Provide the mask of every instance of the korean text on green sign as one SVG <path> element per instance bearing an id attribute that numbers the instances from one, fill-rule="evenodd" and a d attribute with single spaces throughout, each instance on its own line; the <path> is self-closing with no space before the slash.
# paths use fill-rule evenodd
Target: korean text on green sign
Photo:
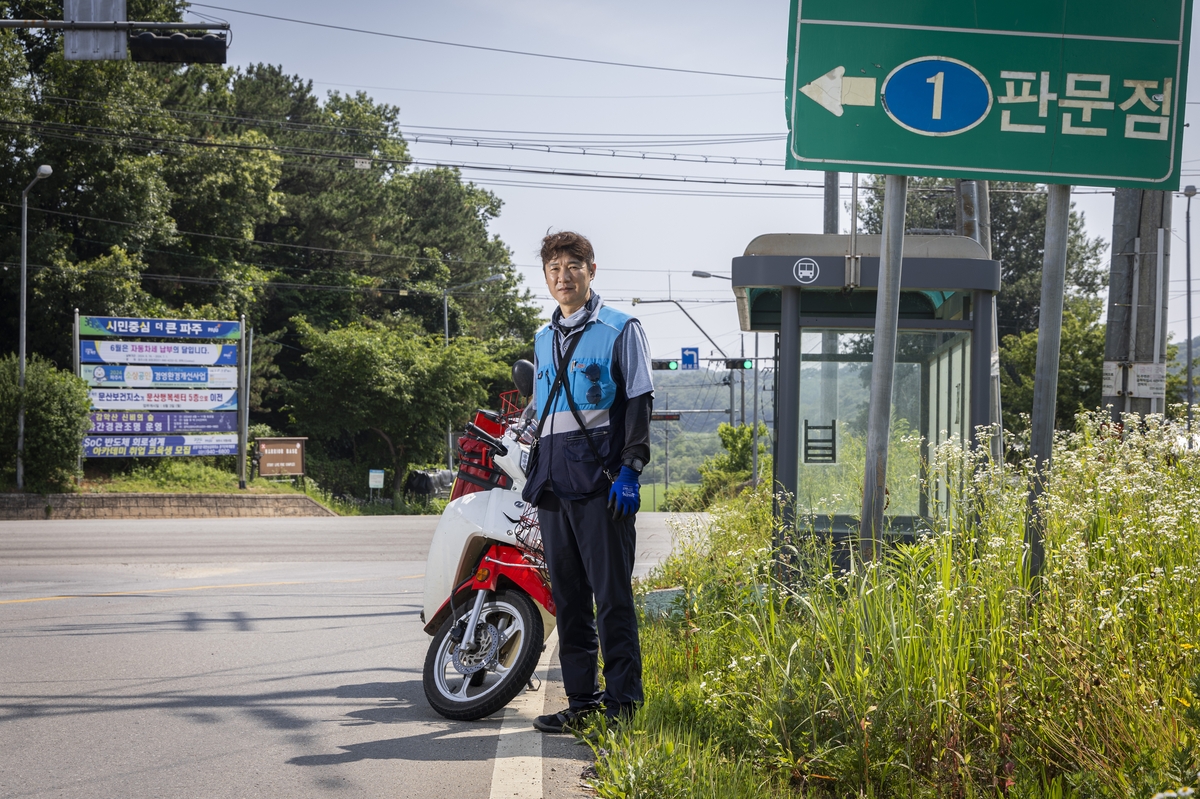
<path id="1" fill-rule="evenodd" d="M 787 87 L 788 168 L 795 168 L 1131 187 L 1174 190 L 1179 183 L 1191 10 L 1191 0 L 980 0 L 973 2 L 795 0 L 792 9 Z"/>

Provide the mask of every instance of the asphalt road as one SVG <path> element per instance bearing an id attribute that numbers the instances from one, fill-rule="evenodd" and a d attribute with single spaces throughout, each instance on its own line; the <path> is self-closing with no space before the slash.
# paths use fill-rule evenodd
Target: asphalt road
<path id="1" fill-rule="evenodd" d="M 469 723 L 447 721 L 428 708 L 420 682 L 428 639 L 419 621 L 424 560 L 436 517 L 285 518 L 281 519 L 0 522 L 0 775 L 0 797 L 180 797 L 312 796 L 489 798 L 507 759 L 496 752 L 504 714 Z M 579 773 L 591 753 L 568 736 L 542 738 L 541 789 L 517 795 L 580 796 Z M 672 541 L 664 513 L 639 516 L 638 572 L 642 574 L 668 552 Z M 566 706 L 552 659 L 542 702 L 548 712 Z"/>

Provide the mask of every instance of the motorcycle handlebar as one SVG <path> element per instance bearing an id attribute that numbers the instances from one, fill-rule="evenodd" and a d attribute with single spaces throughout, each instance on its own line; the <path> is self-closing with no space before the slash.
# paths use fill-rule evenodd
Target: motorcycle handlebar
<path id="1" fill-rule="evenodd" d="M 466 429 L 469 433 L 490 446 L 496 449 L 502 455 L 507 453 L 508 447 L 501 441 L 480 428 L 472 422 L 466 423 Z"/>

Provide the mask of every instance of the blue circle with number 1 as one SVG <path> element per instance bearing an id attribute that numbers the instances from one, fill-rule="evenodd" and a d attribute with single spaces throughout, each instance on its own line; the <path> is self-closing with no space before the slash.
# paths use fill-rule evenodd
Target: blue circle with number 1
<path id="1" fill-rule="evenodd" d="M 883 106 L 890 117 L 903 128 L 926 136 L 951 136 L 970 130 L 986 118 L 992 106 L 993 94 L 987 81 L 976 69 L 963 62 L 940 56 L 929 56 L 908 61 L 895 68 L 884 81 L 881 93 Z"/>

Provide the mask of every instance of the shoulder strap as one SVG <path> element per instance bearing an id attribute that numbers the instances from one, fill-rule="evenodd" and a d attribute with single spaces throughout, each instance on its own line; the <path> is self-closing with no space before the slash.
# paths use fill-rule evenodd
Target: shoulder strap
<path id="1" fill-rule="evenodd" d="M 600 465 L 603 472 L 610 482 L 615 482 L 615 476 L 609 471 L 605 465 L 577 407 L 572 397 L 570 390 L 565 393 L 568 405 L 594 456 Z"/>
<path id="2" fill-rule="evenodd" d="M 582 330 L 578 335 L 574 336 L 557 368 L 556 378 L 545 402 L 536 432 L 536 438 L 540 438 L 544 425 L 552 407 L 556 396 L 563 384 L 568 367 L 575 348 L 582 336 Z M 552 337 L 551 346 L 551 354 L 552 360 L 557 353 L 557 347 Z M 568 402 L 570 406 L 570 392 L 567 391 Z"/>

